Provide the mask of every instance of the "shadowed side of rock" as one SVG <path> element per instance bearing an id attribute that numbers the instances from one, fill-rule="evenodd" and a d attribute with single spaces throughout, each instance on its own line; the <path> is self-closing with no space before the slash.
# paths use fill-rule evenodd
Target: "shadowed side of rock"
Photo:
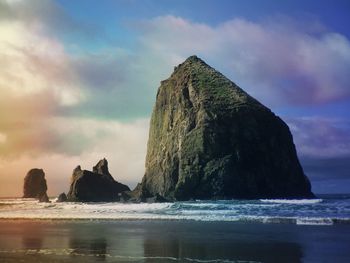
<path id="1" fill-rule="evenodd" d="M 47 186 L 44 171 L 41 169 L 35 168 L 30 170 L 27 174 L 24 179 L 23 194 L 23 198 L 35 198 L 39 200 L 41 202 L 49 202 L 49 199 L 47 195 Z"/>
<path id="2" fill-rule="evenodd" d="M 106 159 L 103 159 L 98 162 L 96 166 L 93 167 L 93 172 L 85 170 L 82 170 L 80 166 L 77 166 L 73 171 L 71 182 L 70 189 L 67 195 L 68 201 L 95 202 L 101 202 L 118 201 L 120 193 L 126 191 L 130 191 L 129 187 L 114 180 L 109 172 L 108 167 L 108 163 Z"/>

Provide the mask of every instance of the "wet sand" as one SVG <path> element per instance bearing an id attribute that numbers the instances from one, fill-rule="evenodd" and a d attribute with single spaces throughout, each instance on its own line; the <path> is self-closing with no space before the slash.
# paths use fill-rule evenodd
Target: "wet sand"
<path id="1" fill-rule="evenodd" d="M 221 222 L 167 221 L 89 221 L 9 220 L 0 220 L 0 262 L 166 262 L 350 262 L 350 225 L 316 226 L 300 226 L 289 224 L 272 224 Z"/>

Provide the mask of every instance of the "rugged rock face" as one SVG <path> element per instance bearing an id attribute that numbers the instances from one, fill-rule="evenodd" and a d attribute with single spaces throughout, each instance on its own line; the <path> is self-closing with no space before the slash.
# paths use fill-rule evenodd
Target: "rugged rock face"
<path id="1" fill-rule="evenodd" d="M 117 201 L 119 198 L 119 194 L 125 191 L 130 191 L 129 187 L 114 180 L 109 172 L 108 167 L 108 163 L 106 159 L 102 159 L 93 168 L 93 172 L 85 170 L 82 170 L 80 166 L 77 166 L 73 171 L 70 189 L 67 197 L 69 201 L 96 202 L 100 202 Z"/>
<path id="2" fill-rule="evenodd" d="M 269 109 L 260 103 L 220 73 L 209 66 L 196 56 L 192 56 L 177 67 L 169 78 L 161 83 L 157 96 L 151 119 L 146 161 L 146 171 L 142 181 L 141 194 L 143 198 L 159 195 L 171 200 L 230 198 L 309 198 L 313 197 L 310 184 L 299 162 L 291 134 L 287 125 Z"/>
<path id="3" fill-rule="evenodd" d="M 47 187 L 44 170 L 35 168 L 29 171 L 25 177 L 24 180 L 23 194 L 23 198 L 35 198 L 39 200 L 41 202 L 49 202 L 49 200 L 47 194 Z"/>

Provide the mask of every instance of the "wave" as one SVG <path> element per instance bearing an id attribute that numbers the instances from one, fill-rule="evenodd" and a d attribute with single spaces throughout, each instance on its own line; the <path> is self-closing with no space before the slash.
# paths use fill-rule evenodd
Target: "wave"
<path id="1" fill-rule="evenodd" d="M 129 214 L 115 215 L 102 214 L 88 215 L 71 215 L 47 214 L 37 215 L 31 214 L 1 215 L 0 213 L 0 219 L 11 219 L 24 220 L 28 219 L 41 220 L 54 220 L 74 221 L 87 220 L 91 221 L 128 220 L 136 221 L 141 220 L 180 221 L 191 221 L 214 222 L 233 222 L 252 223 L 275 224 L 284 224 L 307 225 L 319 225 L 330 226 L 336 224 L 350 224 L 350 218 L 321 218 L 299 217 L 279 217 L 257 216 L 236 216 L 214 215 L 180 215 L 138 214 L 133 215 Z"/>
<path id="2" fill-rule="evenodd" d="M 307 199 L 301 200 L 272 199 L 252 200 L 199 201 L 167 203 L 76 203 L 72 202 L 58 203 L 40 203 L 34 200 L 12 199 L 12 200 L 0 200 L 0 219 L 22 219 L 77 220 L 184 220 L 226 222 L 248 222 L 269 223 L 307 225 L 317 225 L 350 224 L 350 200 Z"/>
<path id="3" fill-rule="evenodd" d="M 320 203 L 324 200 L 322 199 L 260 199 L 261 202 L 266 203 L 270 203 L 287 204 L 294 204 L 298 205 L 313 204 Z"/>
<path id="4" fill-rule="evenodd" d="M 299 225 L 333 225 L 334 223 L 334 221 L 330 218 L 297 218 L 296 220 L 296 224 Z"/>

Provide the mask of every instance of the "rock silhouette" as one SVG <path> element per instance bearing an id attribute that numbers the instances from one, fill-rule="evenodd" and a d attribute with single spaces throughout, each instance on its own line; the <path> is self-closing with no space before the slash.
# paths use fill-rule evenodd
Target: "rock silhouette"
<path id="1" fill-rule="evenodd" d="M 109 172 L 108 167 L 108 163 L 106 159 L 101 159 L 93 168 L 93 172 L 85 170 L 82 170 L 80 166 L 77 166 L 73 171 L 71 182 L 70 189 L 67 195 L 68 201 L 97 202 L 119 201 L 119 194 L 125 191 L 130 191 L 129 187 L 114 180 Z"/>
<path id="2" fill-rule="evenodd" d="M 24 179 L 23 196 L 23 198 L 35 198 L 39 200 L 41 202 L 49 202 L 49 200 L 47 194 L 47 186 L 44 171 L 41 169 L 35 168 L 30 170 L 27 174 Z"/>
<path id="3" fill-rule="evenodd" d="M 69 199 L 67 199 L 67 195 L 65 193 L 61 193 L 57 198 L 57 202 L 65 202 Z"/>
<path id="4" fill-rule="evenodd" d="M 299 162 L 291 133 L 286 123 L 265 106 L 252 97 L 231 81 L 196 56 L 191 56 L 183 63 L 176 67 L 171 76 L 166 80 L 162 81 L 158 91 L 150 123 L 149 138 L 147 147 L 146 170 L 141 185 L 138 190 L 142 199 L 160 196 L 170 200 L 245 198 L 249 199 L 262 198 L 314 198 L 309 180 L 305 175 Z"/>

